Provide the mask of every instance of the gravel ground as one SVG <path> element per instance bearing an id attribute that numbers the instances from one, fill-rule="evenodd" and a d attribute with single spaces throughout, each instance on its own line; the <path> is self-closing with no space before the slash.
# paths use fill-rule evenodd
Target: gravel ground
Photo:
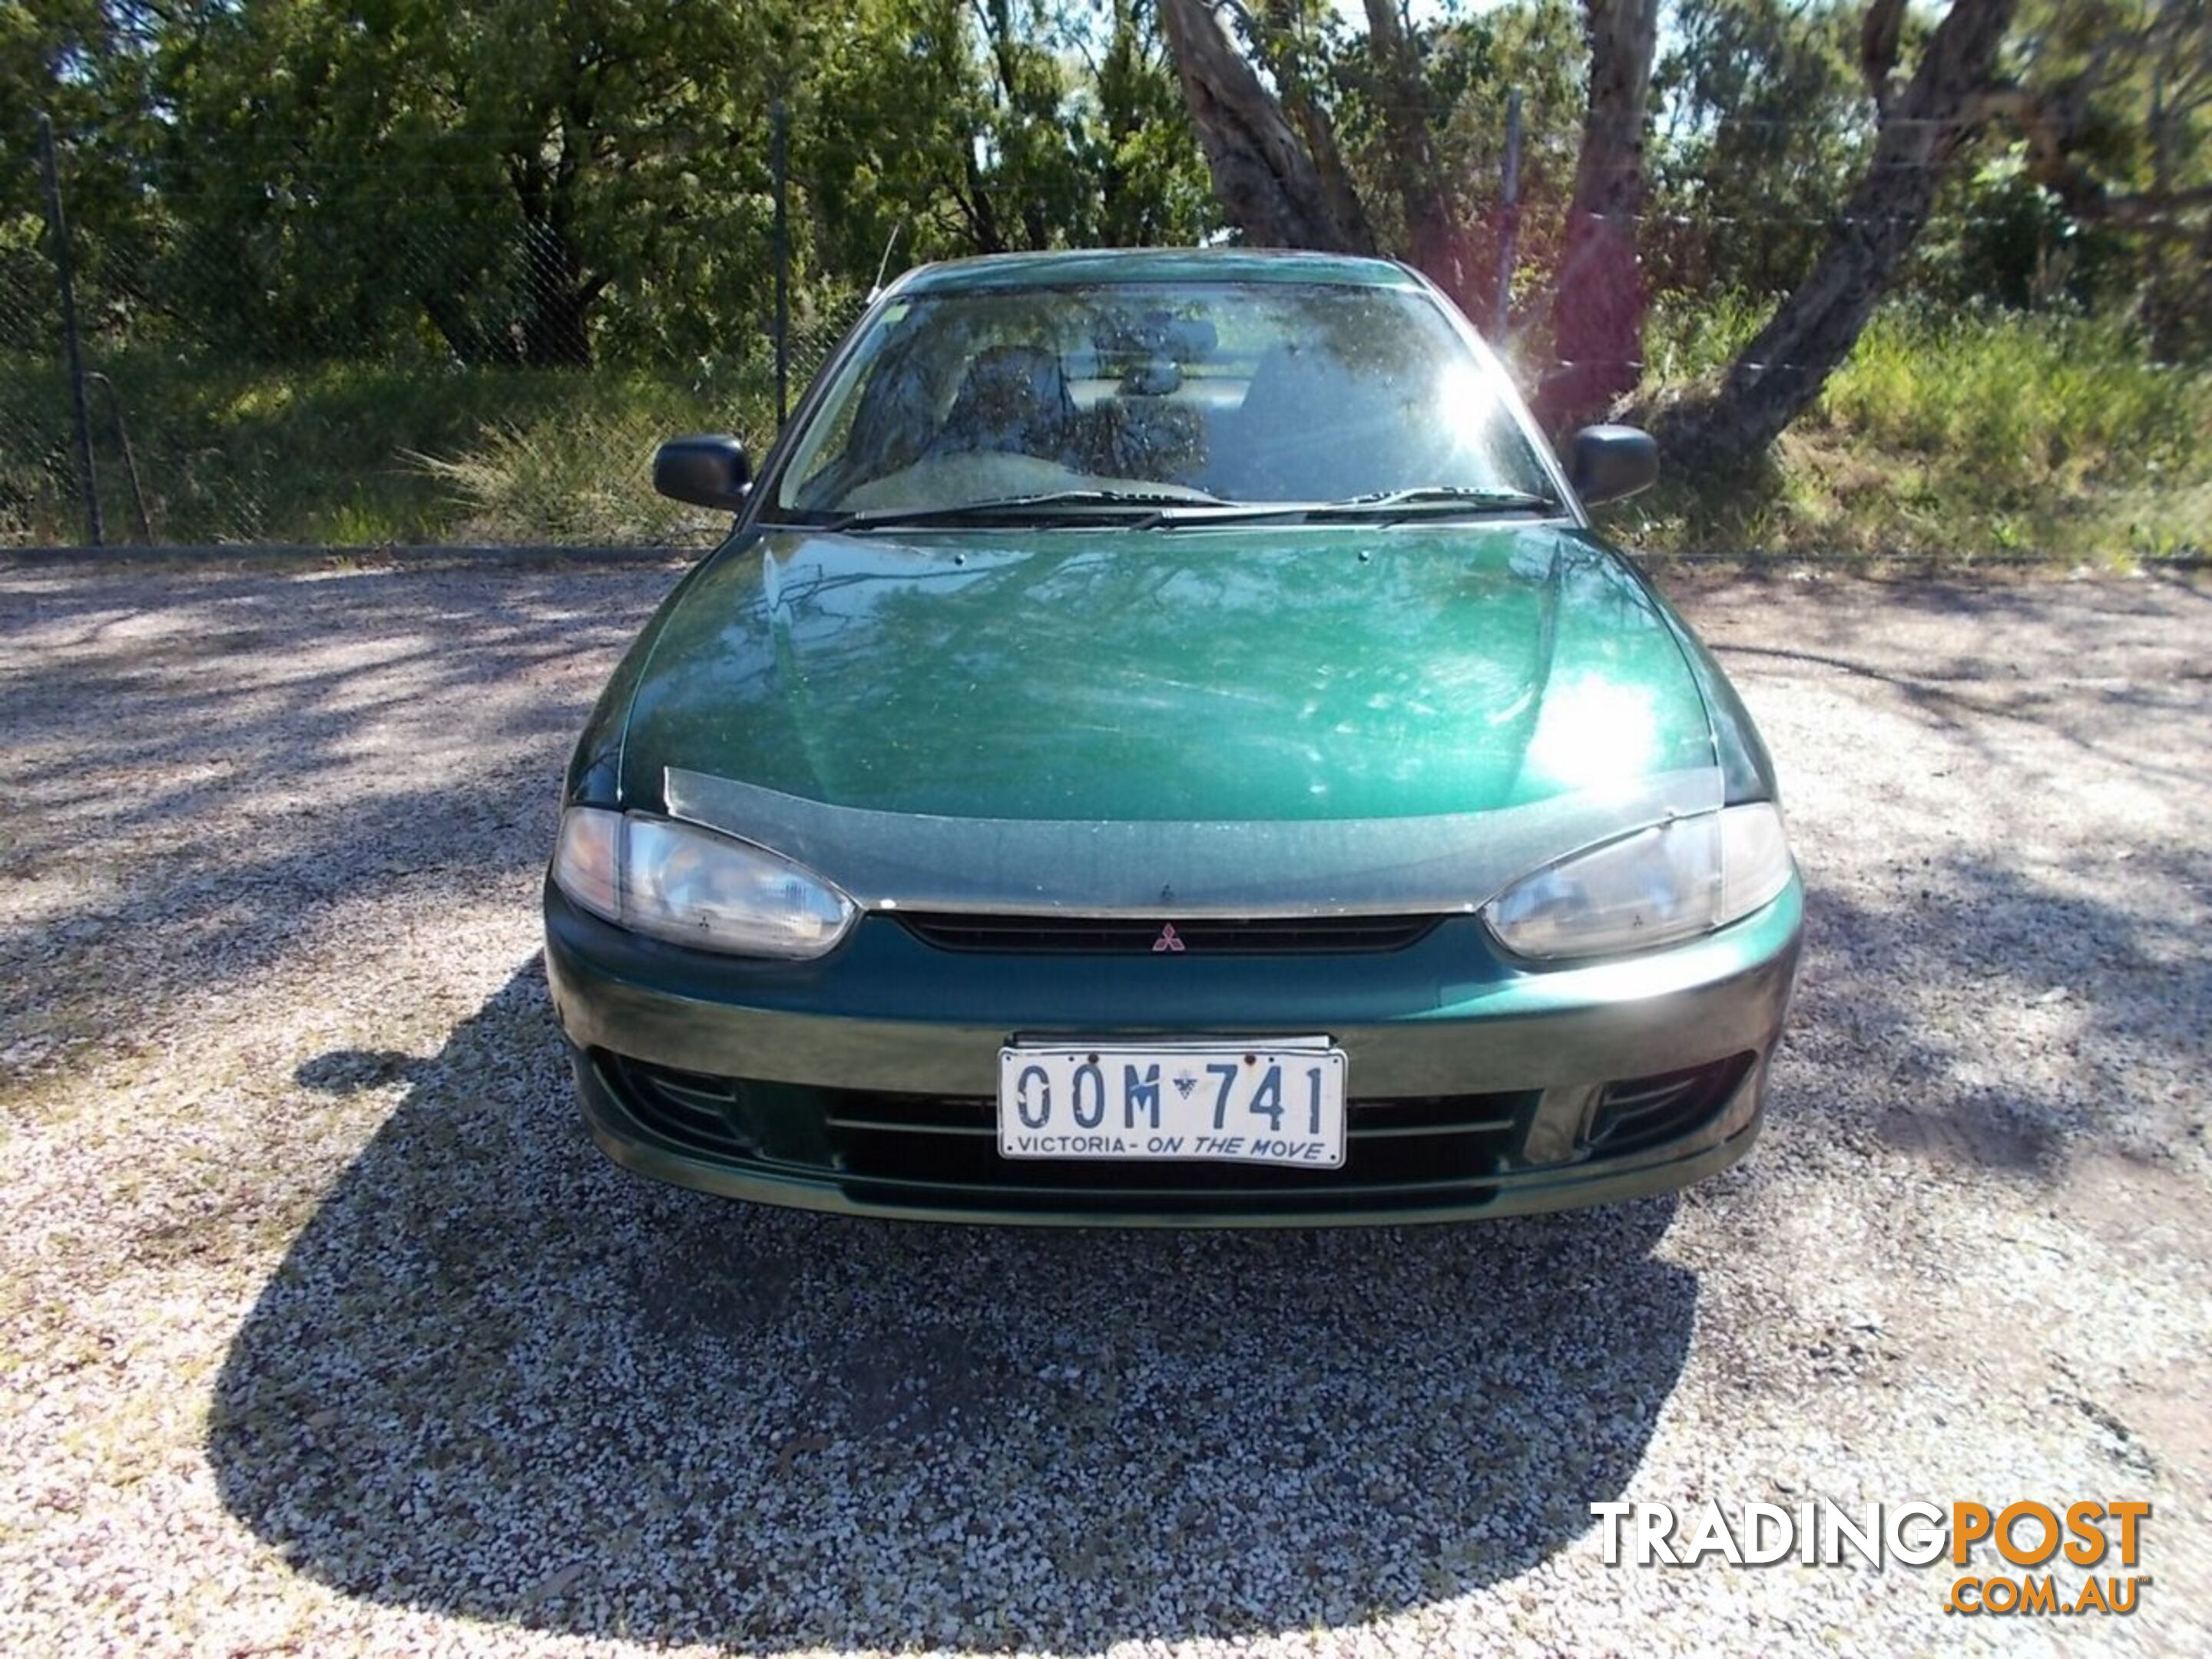
<path id="1" fill-rule="evenodd" d="M 590 1149 L 568 1102 L 536 955 L 535 893 L 564 748 L 615 653 L 671 578 L 658 568 L 234 572 L 0 568 L 0 1627 L 19 1653 L 576 1652 L 957 1648 L 1067 1652 L 1914 1652 L 1979 1644 L 2211 1652 L 2212 1156 L 2206 1146 L 2212 799 L 2212 592 L 2161 581 L 1888 586 L 1842 580 L 1687 583 L 1681 598 L 1744 690 L 1778 756 L 1812 896 L 1808 957 L 1764 1146 L 1747 1165 L 1674 1201 L 1468 1228 L 1296 1235 L 1047 1235 L 896 1227 L 753 1210 L 641 1184 Z M 1605 1568 L 1589 1502 L 2149 1498 L 2141 1609 L 2129 1619 L 1947 1617 L 1943 1568 Z"/>

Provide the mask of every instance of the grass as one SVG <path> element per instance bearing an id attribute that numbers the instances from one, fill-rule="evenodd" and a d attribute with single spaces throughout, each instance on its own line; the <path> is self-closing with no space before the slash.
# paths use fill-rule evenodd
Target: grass
<path id="1" fill-rule="evenodd" d="M 471 446 L 452 455 L 411 453 L 405 458 L 424 475 L 445 486 L 443 499 L 459 514 L 458 540 L 494 542 L 526 539 L 558 544 L 680 543 L 697 539 L 728 518 L 676 503 L 653 492 L 647 483 L 647 460 L 659 439 L 702 424 L 697 414 L 676 410 L 649 412 L 634 406 L 575 410 L 561 421 L 500 419 L 483 428 Z"/>
<path id="2" fill-rule="evenodd" d="M 275 542 L 353 546 L 477 542 L 621 542 L 689 537 L 701 520 L 653 494 L 647 473 L 651 447 L 661 436 L 719 422 L 757 441 L 771 431 L 770 384 L 757 373 L 656 375 L 621 371 L 461 369 L 445 365 L 334 364 L 270 370 L 141 353 L 99 361 L 116 388 L 113 406 L 94 386 L 91 410 L 102 506 L 110 541 L 143 540 L 112 410 L 122 411 L 154 541 L 185 544 Z M 82 539 L 82 517 L 74 483 L 67 383 L 50 364 L 0 359 L 0 544 L 67 544 Z"/>
<path id="3" fill-rule="evenodd" d="M 1654 552 L 1960 563 L 1999 559 L 2111 567 L 2203 556 L 2212 538 L 2212 370 L 2153 365 L 2126 326 L 2106 319 L 1984 313 L 1936 314 L 1897 307 L 1878 314 L 1816 404 L 1750 473 L 1723 487 L 1668 484 L 1607 513 L 1608 528 L 1627 543 Z M 1710 384 L 1761 319 L 1751 308 L 1727 303 L 1696 312 L 1662 312 L 1652 331 L 1648 397 L 1658 400 Z"/>
<path id="4" fill-rule="evenodd" d="M 1679 477 L 1605 514 L 1613 533 L 1648 553 L 1965 563 L 1996 558 L 2111 566 L 2203 555 L 2212 520 L 2212 371 L 2154 367 L 2124 325 L 2092 319 L 1973 313 L 1941 316 L 1899 307 L 1880 313 L 1817 404 L 1757 468 L 1724 487 L 1693 488 Z M 769 383 L 761 364 L 686 372 L 465 370 L 438 363 L 272 369 L 138 352 L 99 356 L 127 422 L 155 539 L 179 543 L 270 541 L 355 547 L 482 542 L 570 544 L 692 541 L 712 520 L 655 497 L 646 477 L 651 445 L 669 433 L 722 425 L 757 443 L 769 434 Z M 71 477 L 67 389 L 50 362 L 0 359 L 0 544 L 73 542 L 82 533 Z M 1660 400 L 1710 383 L 1762 319 L 1755 307 L 1726 301 L 1661 309 L 1650 331 L 1649 397 Z M 108 404 L 95 391 L 93 414 L 110 539 L 138 538 Z"/>

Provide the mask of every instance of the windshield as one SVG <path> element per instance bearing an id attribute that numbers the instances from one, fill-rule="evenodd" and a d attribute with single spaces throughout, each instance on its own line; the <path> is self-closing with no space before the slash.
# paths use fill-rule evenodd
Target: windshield
<path id="1" fill-rule="evenodd" d="M 781 516 L 811 519 L 957 514 L 964 509 L 1129 512 L 1420 496 L 1459 509 L 1550 504 L 1554 493 L 1542 465 L 1500 398 L 1492 374 L 1432 299 L 1418 289 L 1336 284 L 1219 282 L 966 290 L 896 301 L 874 321 L 801 434 L 774 498 Z"/>

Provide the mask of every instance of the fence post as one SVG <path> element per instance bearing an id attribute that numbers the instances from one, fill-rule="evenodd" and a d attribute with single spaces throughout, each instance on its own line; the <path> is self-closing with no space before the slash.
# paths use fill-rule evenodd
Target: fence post
<path id="1" fill-rule="evenodd" d="M 1506 129 L 1499 252 L 1494 330 L 1500 352 L 1505 350 L 1510 337 L 1511 289 L 1516 259 L 1520 203 L 1520 169 L 1522 129 L 1522 95 L 1517 88 L 1509 92 L 1506 108 Z"/>
<path id="2" fill-rule="evenodd" d="M 85 381 L 75 308 L 70 246 L 57 171 L 52 122 L 43 111 L 37 118 L 43 185 L 58 285 L 65 362 L 71 386 L 77 468 L 89 545 L 102 546 L 104 533 L 91 441 Z"/>
<path id="3" fill-rule="evenodd" d="M 777 421 L 779 433 L 787 419 L 789 351 L 789 253 L 787 221 L 787 118 L 785 105 L 780 97 L 772 104 L 772 165 L 774 191 L 774 252 L 775 296 L 775 343 Z"/>
<path id="4" fill-rule="evenodd" d="M 129 438 L 120 399 L 109 376 L 94 371 L 84 378 L 100 386 L 106 398 L 115 438 L 131 491 L 140 543 L 150 545 L 154 540 L 149 512 L 134 452 Z"/>

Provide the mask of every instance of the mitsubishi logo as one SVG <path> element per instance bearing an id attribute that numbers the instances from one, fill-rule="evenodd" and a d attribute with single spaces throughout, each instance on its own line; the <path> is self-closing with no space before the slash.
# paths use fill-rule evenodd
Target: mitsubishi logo
<path id="1" fill-rule="evenodd" d="M 1171 922 L 1164 925 L 1161 933 L 1151 946 L 1153 953 L 1181 953 L 1186 951 L 1186 945 Z"/>

